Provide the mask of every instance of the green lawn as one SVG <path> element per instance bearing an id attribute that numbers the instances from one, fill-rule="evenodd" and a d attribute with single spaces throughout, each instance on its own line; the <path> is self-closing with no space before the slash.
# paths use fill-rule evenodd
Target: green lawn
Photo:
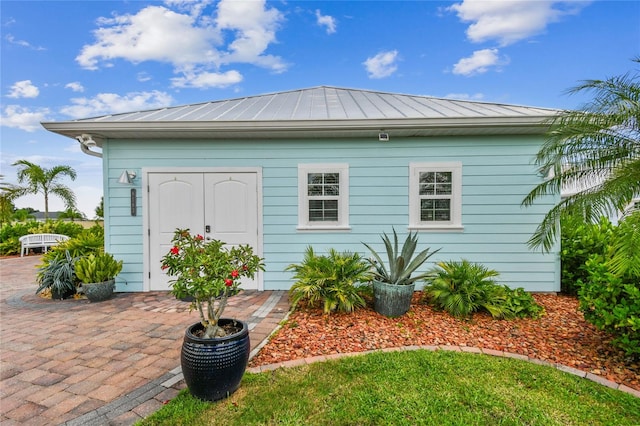
<path id="1" fill-rule="evenodd" d="M 640 399 L 556 369 L 519 360 L 458 352 L 417 350 L 402 352 L 377 353 L 258 374 L 246 374 L 239 390 L 229 398 L 215 403 L 200 402 L 185 391 L 154 415 L 139 424 L 146 425 L 640 425 Z"/>

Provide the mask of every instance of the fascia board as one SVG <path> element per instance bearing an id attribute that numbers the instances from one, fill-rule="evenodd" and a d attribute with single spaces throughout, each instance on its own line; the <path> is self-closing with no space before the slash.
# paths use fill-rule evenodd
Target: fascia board
<path id="1" fill-rule="evenodd" d="M 287 135 L 318 137 L 318 133 L 328 137 L 335 135 L 343 136 L 350 133 L 388 131 L 398 130 L 407 131 L 413 135 L 427 134 L 434 130 L 450 130 L 449 134 L 470 134 L 475 129 L 482 130 L 485 135 L 488 129 L 501 129 L 500 133 L 504 133 L 508 129 L 513 129 L 514 133 L 519 133 L 518 128 L 528 128 L 527 133 L 538 133 L 531 129 L 539 129 L 539 133 L 544 133 L 548 127 L 548 121 L 553 115 L 539 116 L 495 117 L 407 119 L 357 120 L 298 120 L 276 121 L 166 121 L 162 122 L 148 121 L 144 122 L 90 121 L 42 122 L 43 127 L 47 130 L 73 138 L 83 133 L 89 133 L 98 138 L 128 138 L 135 133 L 137 138 L 149 139 L 182 137 L 187 138 L 206 137 L 210 139 L 241 137 L 242 138 L 260 138 L 271 137 L 270 133 L 276 133 L 280 136 Z"/>

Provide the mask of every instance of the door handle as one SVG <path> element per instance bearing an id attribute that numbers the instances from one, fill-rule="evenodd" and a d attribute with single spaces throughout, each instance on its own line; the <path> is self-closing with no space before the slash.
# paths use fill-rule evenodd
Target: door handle
<path id="1" fill-rule="evenodd" d="M 211 232 L 211 228 L 210 225 L 205 225 L 205 231 L 206 233 L 210 233 Z"/>

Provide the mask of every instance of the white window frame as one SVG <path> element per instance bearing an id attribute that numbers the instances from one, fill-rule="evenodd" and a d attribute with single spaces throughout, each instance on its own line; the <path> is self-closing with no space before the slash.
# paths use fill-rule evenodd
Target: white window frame
<path id="1" fill-rule="evenodd" d="M 462 215 L 462 162 L 425 162 L 423 163 L 409 163 L 409 229 L 424 230 L 461 231 L 463 228 L 461 219 Z M 419 178 L 422 172 L 452 172 L 452 194 L 446 198 L 450 199 L 450 221 L 421 221 L 420 212 L 420 204 L 421 197 L 419 191 Z"/>
<path id="2" fill-rule="evenodd" d="M 298 164 L 298 230 L 350 230 L 349 221 L 349 169 L 348 164 Z M 309 201 L 314 198 L 308 195 L 307 185 L 308 181 L 308 175 L 311 173 L 339 173 L 338 216 L 338 221 L 309 221 Z"/>

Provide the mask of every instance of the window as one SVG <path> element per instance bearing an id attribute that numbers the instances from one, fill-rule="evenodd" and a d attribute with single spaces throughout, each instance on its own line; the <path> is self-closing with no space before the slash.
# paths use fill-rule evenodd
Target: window
<path id="1" fill-rule="evenodd" d="M 410 220 L 409 227 L 419 229 L 462 229 L 461 216 L 461 198 L 462 182 L 461 173 L 462 165 L 458 162 L 453 163 L 410 163 L 410 169 L 409 196 Z"/>
<path id="2" fill-rule="evenodd" d="M 349 229 L 348 222 L 348 202 L 349 198 L 348 189 L 348 164 L 307 164 L 298 166 L 299 196 L 299 224 L 298 229 Z"/>

